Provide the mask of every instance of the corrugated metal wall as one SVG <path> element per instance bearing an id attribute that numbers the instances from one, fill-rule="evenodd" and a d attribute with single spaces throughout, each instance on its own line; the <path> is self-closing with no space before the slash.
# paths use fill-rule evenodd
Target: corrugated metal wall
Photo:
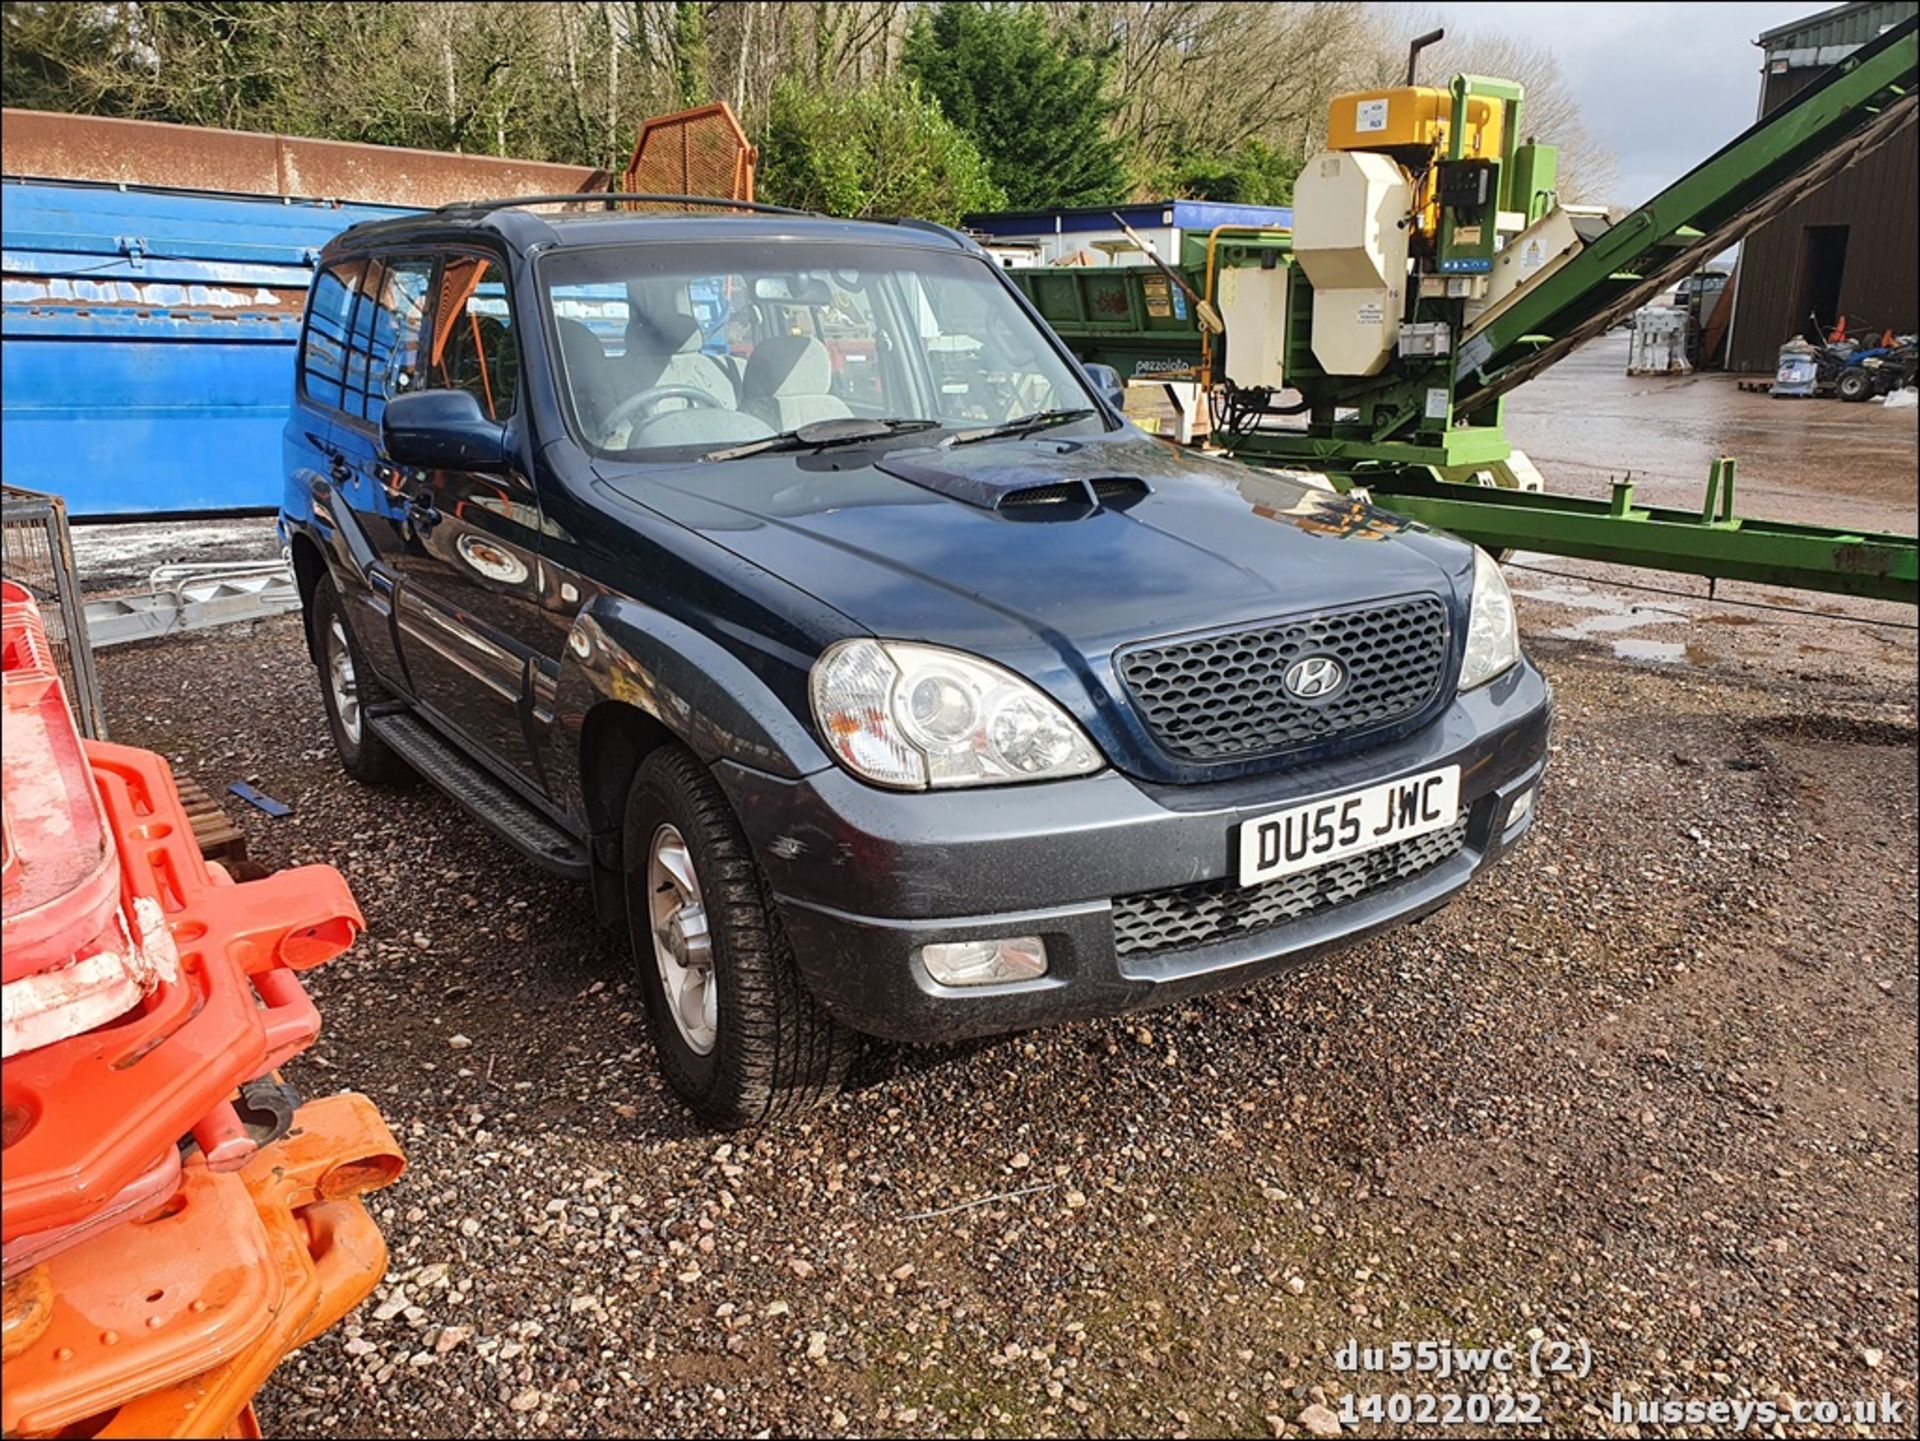
<path id="1" fill-rule="evenodd" d="M 7 176 L 0 219 L 4 304 L 0 309 L 0 438 L 9 482 L 65 496 L 71 514 L 85 517 L 266 508 L 277 505 L 284 480 L 281 449 L 302 308 L 316 257 L 328 240 L 351 224 L 457 200 L 603 188 L 604 173 L 578 167 L 9 109 L 0 128 L 0 167 Z"/>
<path id="2" fill-rule="evenodd" d="M 452 202 L 504 196 L 606 189 L 607 173 L 582 167 L 257 133 L 7 108 L 0 116 L 0 168 L 6 175 L 230 193 L 427 208 Z"/>
<path id="3" fill-rule="evenodd" d="M 404 213 L 394 208 L 166 193 L 8 181 L 3 187 L 4 305 L 0 307 L 0 437 L 9 482 L 64 496 L 71 514 L 85 516 L 272 507 L 283 485 L 281 434 L 293 385 L 292 359 L 314 255 L 338 232 L 354 222 Z"/>
<path id="4" fill-rule="evenodd" d="M 1920 139 L 1911 128 L 1754 233 L 1743 249 L 1728 366 L 1735 371 L 1773 371 L 1779 345 L 1801 331 L 1805 317 L 1796 313 L 1806 289 L 1803 267 L 1809 227 L 1848 226 L 1847 246 L 1838 307 L 1852 321 L 1902 332 L 1920 329 L 1920 241 L 1916 235 L 1916 215 L 1920 215 Z M 1861 43 L 1885 25 L 1912 13 L 1912 4 L 1868 4 L 1814 17 L 1816 24 L 1771 34 L 1766 40 L 1768 57 L 1824 45 Z M 1799 64 L 1765 76 L 1764 106 L 1768 112 L 1820 76 L 1819 65 Z"/>

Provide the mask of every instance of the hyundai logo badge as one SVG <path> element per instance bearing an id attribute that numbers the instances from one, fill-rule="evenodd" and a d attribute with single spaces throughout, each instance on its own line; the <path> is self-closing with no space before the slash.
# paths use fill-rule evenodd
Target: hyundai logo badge
<path id="1" fill-rule="evenodd" d="M 1324 699 L 1340 689 L 1345 680 L 1345 672 L 1340 662 L 1331 656 L 1315 655 L 1302 658 L 1288 667 L 1283 676 L 1285 690 L 1296 697 L 1309 700 Z"/>

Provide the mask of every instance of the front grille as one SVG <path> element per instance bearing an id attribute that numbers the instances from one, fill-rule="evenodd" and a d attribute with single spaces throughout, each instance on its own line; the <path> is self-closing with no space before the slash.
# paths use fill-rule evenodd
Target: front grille
<path id="1" fill-rule="evenodd" d="M 1469 817 L 1464 811 L 1451 827 L 1251 887 L 1241 887 L 1233 877 L 1115 899 L 1112 909 L 1115 946 L 1120 957 L 1149 955 L 1195 947 L 1261 932 L 1308 914 L 1340 904 L 1433 867 L 1458 853 L 1464 847 Z"/>
<path id="2" fill-rule="evenodd" d="M 1149 730 L 1166 751 L 1187 761 L 1216 762 L 1296 750 L 1330 738 L 1373 732 L 1417 714 L 1435 698 L 1443 682 L 1449 653 L 1449 626 L 1446 605 L 1432 596 L 1378 606 L 1293 618 L 1242 631 L 1142 645 L 1118 654 L 1119 674 Z M 1286 691 L 1281 679 L 1295 660 L 1324 654 L 1339 661 L 1347 677 L 1341 688 L 1325 700 L 1303 700 Z"/>

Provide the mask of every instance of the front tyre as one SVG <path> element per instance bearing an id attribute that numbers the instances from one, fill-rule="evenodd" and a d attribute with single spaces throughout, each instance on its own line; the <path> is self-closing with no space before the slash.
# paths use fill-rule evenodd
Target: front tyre
<path id="1" fill-rule="evenodd" d="M 1874 391 L 1874 380 L 1863 368 L 1855 368 L 1842 372 L 1836 383 L 1836 392 L 1843 401 L 1858 403 L 1869 399 Z"/>
<path id="2" fill-rule="evenodd" d="M 857 1037 L 834 1023 L 806 990 L 759 868 L 718 785 L 689 751 L 668 745 L 651 753 L 634 778 L 625 809 L 622 854 L 631 942 L 646 1001 L 649 1028 L 663 1074 L 671 1087 L 705 1123 L 733 1130 L 825 1101 L 839 1090 L 857 1054 Z"/>

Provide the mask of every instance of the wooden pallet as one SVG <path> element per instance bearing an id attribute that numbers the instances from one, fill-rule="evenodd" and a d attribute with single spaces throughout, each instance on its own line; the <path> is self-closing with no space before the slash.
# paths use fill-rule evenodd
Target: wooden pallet
<path id="1" fill-rule="evenodd" d="M 216 799 L 197 781 L 176 775 L 175 780 L 183 806 L 187 813 L 201 852 L 209 861 L 218 861 L 240 880 L 242 872 L 250 868 L 244 831 L 232 821 Z"/>

